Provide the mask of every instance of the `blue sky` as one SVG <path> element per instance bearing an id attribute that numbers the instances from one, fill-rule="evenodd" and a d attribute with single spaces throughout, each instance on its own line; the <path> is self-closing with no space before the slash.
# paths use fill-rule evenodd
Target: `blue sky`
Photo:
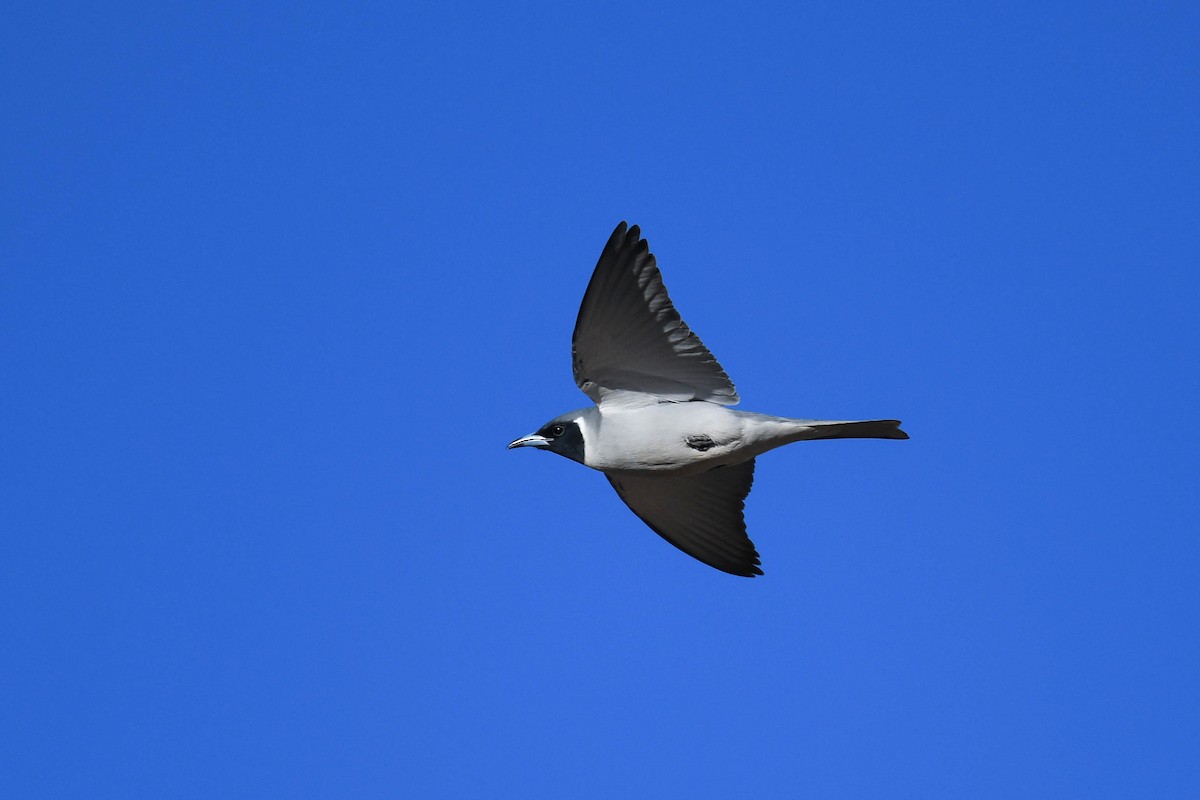
<path id="1" fill-rule="evenodd" d="M 0 49 L 0 318 L 0 530 L 0 794 L 6 797 L 1194 797 L 1200 789 L 1197 363 L 1199 13 L 1187 4 L 833 4 L 506 6 L 457 3 L 415 8 L 333 4 L 28 6 L 8 9 Z M 751 582 L 712 571 L 666 545 L 627 511 L 600 475 L 552 455 L 503 448 L 552 416 L 588 403 L 571 382 L 568 337 L 601 245 L 620 219 L 642 225 L 679 309 L 731 374 L 748 410 L 810 418 L 900 417 L 912 441 L 818 441 L 761 457 L 746 516 L 767 574 Z"/>

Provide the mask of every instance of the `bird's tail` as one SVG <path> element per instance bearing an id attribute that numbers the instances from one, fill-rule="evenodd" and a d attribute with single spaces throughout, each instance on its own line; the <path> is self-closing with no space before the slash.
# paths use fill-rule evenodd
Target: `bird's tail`
<path id="1" fill-rule="evenodd" d="M 803 420 L 803 424 L 811 429 L 811 433 L 802 438 L 809 440 L 851 438 L 874 438 L 903 440 L 909 438 L 908 434 L 899 428 L 900 420 L 835 421 Z"/>

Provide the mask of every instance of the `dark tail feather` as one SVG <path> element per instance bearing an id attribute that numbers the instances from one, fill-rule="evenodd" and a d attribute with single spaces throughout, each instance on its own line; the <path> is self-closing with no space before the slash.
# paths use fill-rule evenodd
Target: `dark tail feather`
<path id="1" fill-rule="evenodd" d="M 815 435 L 804 437 L 808 439 L 874 438 L 904 440 L 909 438 L 908 434 L 899 428 L 900 420 L 870 420 L 868 421 L 834 422 L 823 422 L 815 421 L 807 423 L 815 431 Z"/>

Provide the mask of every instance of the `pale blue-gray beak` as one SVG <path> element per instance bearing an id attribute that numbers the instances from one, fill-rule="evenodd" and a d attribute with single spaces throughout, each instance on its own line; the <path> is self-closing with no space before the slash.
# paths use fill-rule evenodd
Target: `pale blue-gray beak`
<path id="1" fill-rule="evenodd" d="M 515 440 L 507 445 L 507 449 L 530 446 L 533 447 L 545 448 L 551 446 L 551 440 L 543 436 L 536 434 L 532 434 Z"/>

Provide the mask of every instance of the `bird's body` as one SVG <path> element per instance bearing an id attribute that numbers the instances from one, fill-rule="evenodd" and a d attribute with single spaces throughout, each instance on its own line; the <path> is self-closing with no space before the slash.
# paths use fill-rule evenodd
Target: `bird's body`
<path id="1" fill-rule="evenodd" d="M 581 428 L 584 444 L 584 465 L 611 474 L 687 475 L 705 471 L 729 462 L 743 429 L 742 421 L 726 407 L 703 401 L 669 402 L 639 406 L 591 407 L 574 413 L 571 417 Z"/>
<path id="2" fill-rule="evenodd" d="M 718 467 L 744 462 L 779 446 L 806 439 L 847 438 L 848 426 L 861 426 L 885 435 L 896 428 L 888 422 L 841 422 L 792 419 L 736 410 L 705 401 L 651 403 L 639 406 L 593 406 L 561 416 L 579 426 L 583 441 L 583 465 L 613 475 L 692 475 Z M 837 436 L 829 435 L 838 429 L 843 432 Z"/>
<path id="3" fill-rule="evenodd" d="M 755 458 L 768 450 L 797 441 L 833 438 L 908 438 L 895 420 L 835 421 L 792 419 L 730 409 L 740 399 L 727 375 L 671 304 L 654 259 L 637 228 L 620 224 L 610 238 L 595 269 L 579 313 L 573 340 L 573 365 L 577 384 L 597 404 L 552 419 L 537 432 L 510 443 L 509 448 L 529 446 L 548 449 L 604 473 L 631 510 L 669 542 L 711 566 L 736 575 L 760 575 L 758 555 L 744 530 L 743 503 L 752 483 Z"/>

